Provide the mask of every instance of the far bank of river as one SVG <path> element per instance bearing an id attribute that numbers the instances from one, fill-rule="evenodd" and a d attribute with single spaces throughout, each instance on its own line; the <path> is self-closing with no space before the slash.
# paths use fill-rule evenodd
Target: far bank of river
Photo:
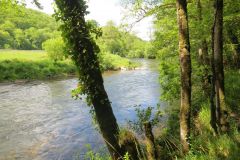
<path id="1" fill-rule="evenodd" d="M 75 88 L 77 84 L 77 78 L 69 79 L 33 82 L 21 84 L 0 84 L 0 139 L 0 160 L 20 159 L 21 160 L 46 160 L 50 159 L 71 160 L 80 157 L 86 153 L 87 149 L 86 144 L 90 144 L 95 151 L 103 147 L 103 141 L 100 134 L 96 130 L 89 113 L 90 107 L 88 107 L 84 101 L 71 99 L 71 90 Z M 159 102 L 160 93 L 159 92 L 158 74 L 156 60 L 142 60 L 136 60 L 143 64 L 139 70 L 106 72 L 103 74 L 104 78 L 104 84 L 112 104 L 114 113 L 120 126 L 126 124 L 126 120 L 134 120 L 136 116 L 135 110 L 137 105 L 143 108 L 150 106 L 156 106 Z"/>
<path id="2" fill-rule="evenodd" d="M 77 69 L 71 59 L 67 59 L 60 61 L 54 61 L 49 57 L 45 51 L 40 50 L 34 51 L 36 50 L 0 50 L 0 83 L 5 82 L 13 82 L 22 83 L 31 81 L 36 80 L 53 80 L 61 78 L 67 78 L 72 77 L 77 75 Z M 139 64 L 133 62 L 126 58 L 120 57 L 120 56 L 108 53 L 103 53 L 105 54 L 101 54 L 100 63 L 100 67 L 102 71 L 115 70 L 128 69 L 132 69 L 136 68 Z"/>

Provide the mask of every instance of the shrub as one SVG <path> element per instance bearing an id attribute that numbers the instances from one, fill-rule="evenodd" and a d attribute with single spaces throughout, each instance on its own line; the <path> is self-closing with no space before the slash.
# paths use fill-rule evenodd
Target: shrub
<path id="1" fill-rule="evenodd" d="M 44 42 L 42 46 L 45 51 L 46 51 L 48 56 L 53 60 L 56 62 L 56 61 L 63 60 L 66 56 L 67 55 L 66 52 L 66 48 L 63 40 L 61 39 L 63 38 L 57 38 L 53 39 L 50 39 Z"/>

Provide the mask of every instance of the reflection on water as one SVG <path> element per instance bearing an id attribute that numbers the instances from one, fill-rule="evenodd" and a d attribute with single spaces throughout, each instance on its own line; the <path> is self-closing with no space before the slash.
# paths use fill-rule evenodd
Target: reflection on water
<path id="1" fill-rule="evenodd" d="M 62 80 L 45 82 L 34 82 L 22 85 L 12 84 L 0 84 L 0 160 L 17 159 L 25 160 L 57 159 L 65 159 L 63 160 L 74 159 L 87 151 L 86 144 L 91 144 L 96 149 L 102 147 L 103 141 L 101 137 L 92 124 L 91 116 L 89 110 L 84 101 L 71 99 L 70 91 L 77 86 L 77 79 Z M 139 70 L 128 71 L 108 72 L 104 73 L 104 81 L 107 92 L 112 103 L 113 109 L 118 121 L 122 125 L 128 120 L 136 118 L 134 106 L 139 105 L 143 107 L 150 106 L 155 106 L 159 101 L 159 94 L 158 75 L 154 61 L 146 60 L 140 60 L 143 65 Z"/>

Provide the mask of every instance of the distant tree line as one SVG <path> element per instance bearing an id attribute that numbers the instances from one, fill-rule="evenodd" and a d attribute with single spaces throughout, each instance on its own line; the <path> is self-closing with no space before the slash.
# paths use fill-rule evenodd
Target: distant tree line
<path id="1" fill-rule="evenodd" d="M 36 11 L 29 9 L 22 5 L 12 5 L 7 3 L 4 5 L 0 5 L 0 49 L 17 49 L 34 50 L 38 50 L 42 49 L 42 43 L 48 39 L 60 36 L 60 32 L 57 30 L 58 26 L 54 18 L 46 14 Z"/>

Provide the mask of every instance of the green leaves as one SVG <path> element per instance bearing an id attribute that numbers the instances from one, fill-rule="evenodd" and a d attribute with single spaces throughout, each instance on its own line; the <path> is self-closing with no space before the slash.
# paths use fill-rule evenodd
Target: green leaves
<path id="1" fill-rule="evenodd" d="M 102 27 L 102 35 L 97 41 L 102 51 L 107 52 L 118 55 L 124 57 L 136 58 L 150 57 L 154 57 L 155 53 L 150 53 L 148 52 L 148 48 L 150 43 L 143 40 L 139 38 L 135 35 L 134 34 L 123 31 L 122 28 L 118 27 L 113 23 L 115 22 L 109 21 L 106 26 Z M 149 55 L 153 55 L 154 56 L 149 56 Z"/>
<path id="2" fill-rule="evenodd" d="M 63 60 L 63 59 L 67 57 L 67 53 L 65 44 L 60 36 L 59 38 L 51 39 L 49 39 L 43 43 L 43 48 L 47 53 L 50 58 L 55 61 Z"/>
<path id="3" fill-rule="evenodd" d="M 135 131 L 141 134 L 144 130 L 144 123 L 149 122 L 150 122 L 152 126 L 154 126 L 159 122 L 160 118 L 161 116 L 162 118 L 163 113 L 160 109 L 160 105 L 158 105 L 157 108 L 157 110 L 154 110 L 154 107 L 147 107 L 146 109 L 142 109 L 138 108 L 135 110 L 137 115 L 137 120 L 132 121 L 128 121 L 128 126 Z"/>
<path id="4" fill-rule="evenodd" d="M 35 11 L 31 9 L 27 9 L 23 4 L 11 1 L 12 2 L 8 1 L 0 1 L 1 5 L 0 6 L 0 30 L 8 33 L 10 37 L 4 41 L 0 41 L 0 48 L 7 48 L 3 46 L 8 46 L 8 48 L 17 49 L 26 49 L 24 50 L 33 49 L 38 49 L 38 50 L 42 49 L 42 43 L 46 40 L 55 37 L 60 34 L 57 30 L 57 24 L 55 20 L 50 16 L 41 12 Z"/>

